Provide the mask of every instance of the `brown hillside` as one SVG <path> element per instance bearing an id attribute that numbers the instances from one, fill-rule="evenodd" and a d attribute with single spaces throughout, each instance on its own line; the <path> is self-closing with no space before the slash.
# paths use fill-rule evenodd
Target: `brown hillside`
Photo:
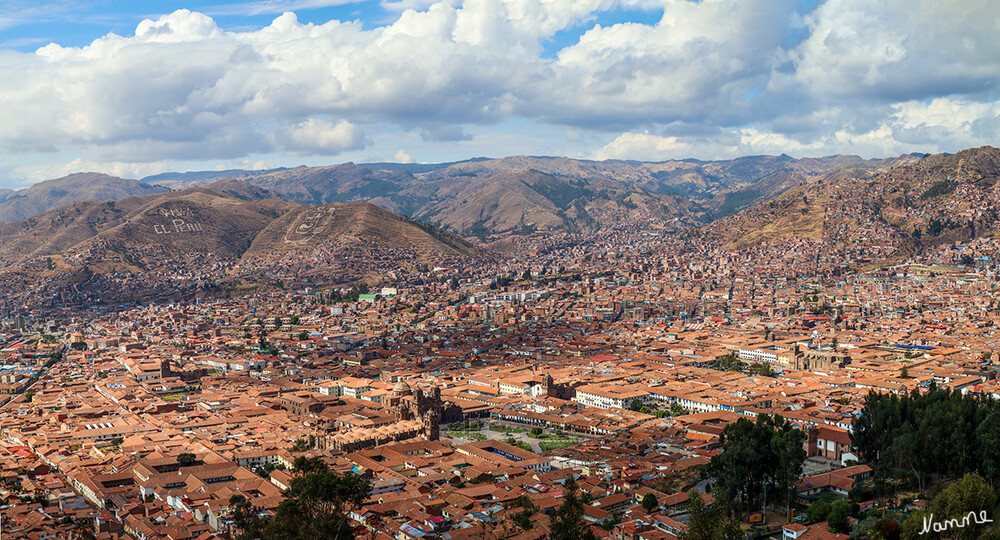
<path id="1" fill-rule="evenodd" d="M 727 218 L 719 220 L 705 227 L 705 234 L 734 249 L 764 241 L 791 238 L 808 238 L 842 246 L 867 245 L 869 253 L 883 258 L 913 254 L 928 246 L 994 233 L 1000 213 L 1000 150 L 992 147 L 983 147 L 952 154 L 936 154 L 917 160 L 900 160 L 891 168 L 873 175 L 836 175 L 811 185 L 792 188 L 773 200 L 759 203 Z"/>
<path id="2" fill-rule="evenodd" d="M 248 256 L 291 251 L 307 252 L 323 247 L 361 246 L 412 250 L 421 255 L 473 255 L 475 251 L 472 245 L 454 237 L 424 226 L 368 203 L 357 202 L 353 203 L 331 203 L 316 207 L 296 207 L 272 222 L 257 236 L 247 251 Z"/>
<path id="3" fill-rule="evenodd" d="M 98 173 L 80 173 L 42 182 L 8 195 L 0 204 L 0 221 L 11 222 L 23 220 L 54 208 L 82 201 L 99 201 L 118 200 L 133 196 L 143 196 L 169 191 L 168 189 L 139 181 L 114 177 Z"/>

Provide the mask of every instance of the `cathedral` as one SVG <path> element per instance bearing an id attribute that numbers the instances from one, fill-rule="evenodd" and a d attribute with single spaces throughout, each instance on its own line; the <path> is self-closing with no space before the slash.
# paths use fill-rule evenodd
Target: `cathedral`
<path id="1" fill-rule="evenodd" d="M 421 435 L 429 440 L 437 440 L 439 436 L 439 427 L 442 417 L 443 406 L 439 387 L 435 386 L 431 387 L 429 391 L 423 391 L 418 389 L 414 392 L 405 381 L 400 380 L 394 387 L 391 395 L 385 404 L 393 413 L 398 421 L 419 421 L 422 431 Z"/>
<path id="2" fill-rule="evenodd" d="M 393 421 L 376 427 L 356 429 L 327 434 L 319 439 L 319 447 L 351 452 L 373 447 L 392 442 L 421 437 L 427 440 L 438 440 L 440 433 L 439 425 L 442 419 L 443 404 L 439 387 L 433 386 L 429 390 L 413 389 L 402 379 L 393 388 L 391 394 L 383 399 L 382 410 L 393 417 Z"/>

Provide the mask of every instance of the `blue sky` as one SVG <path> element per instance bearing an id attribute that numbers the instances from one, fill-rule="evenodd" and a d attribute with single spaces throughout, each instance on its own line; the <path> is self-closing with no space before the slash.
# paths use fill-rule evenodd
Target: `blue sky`
<path id="1" fill-rule="evenodd" d="M 30 52 L 52 41 L 65 46 L 85 46 L 98 37 L 111 32 L 121 35 L 130 35 L 142 19 L 154 19 L 180 9 L 202 12 L 213 17 L 219 26 L 229 29 L 258 29 L 271 23 L 276 16 L 286 11 L 294 11 L 301 22 L 322 24 L 330 20 L 358 20 L 368 25 L 376 25 L 399 14 L 383 8 L 377 0 L 357 2 L 305 2 L 273 1 L 247 2 L 199 1 L 184 2 L 90 1 L 85 0 L 61 2 L 2 2 L 6 16 L 16 18 L 2 32 L 2 47 Z"/>
<path id="2" fill-rule="evenodd" d="M 451 161 L 475 156 L 558 155 L 591 159 L 714 159 L 761 153 L 811 156 L 846 153 L 877 157 L 913 152 L 954 151 L 995 142 L 1000 128 L 1000 39 L 1000 4 L 989 0 L 910 1 L 826 0 L 269 0 L 254 2 L 130 2 L 75 0 L 40 2 L 0 1 L 0 135 L 0 187 L 16 187 L 86 169 L 135 178 L 168 170 L 251 168 L 370 161 Z"/>
<path id="3" fill-rule="evenodd" d="M 180 9 L 202 12 L 212 17 L 221 28 L 234 30 L 262 28 L 270 24 L 275 17 L 287 11 L 295 12 L 301 23 L 322 24 L 331 20 L 358 21 L 366 28 L 370 29 L 396 20 L 402 12 L 398 9 L 389 9 L 377 0 L 287 1 L 227 2 L 219 1 L 165 2 L 139 2 L 91 1 L 58 3 L 51 7 L 27 2 L 7 2 L 9 12 L 25 11 L 24 16 L 3 31 L 2 47 L 31 52 L 43 45 L 54 42 L 64 46 L 85 46 L 99 36 L 112 32 L 121 35 L 130 34 L 142 19 L 159 17 Z M 547 55 L 551 57 L 560 49 L 576 42 L 580 35 L 595 24 L 606 26 L 627 22 L 638 22 L 651 25 L 657 22 L 662 14 L 662 9 L 640 9 L 618 6 L 608 10 L 598 12 L 584 22 L 562 30 L 544 43 Z"/>

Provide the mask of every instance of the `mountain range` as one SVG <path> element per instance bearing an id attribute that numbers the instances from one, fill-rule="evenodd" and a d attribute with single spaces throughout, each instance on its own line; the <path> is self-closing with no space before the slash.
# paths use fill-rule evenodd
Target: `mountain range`
<path id="1" fill-rule="evenodd" d="M 56 208 L 19 222 L 0 224 L 0 264 L 9 267 L 44 258 L 66 266 L 99 265 L 106 272 L 142 272 L 201 252 L 217 260 L 234 260 L 264 254 L 299 252 L 305 255 L 322 248 L 359 246 L 413 251 L 418 260 L 454 256 L 477 256 L 476 248 L 461 239 L 399 216 L 366 202 L 341 203 L 337 202 L 308 206 L 275 198 L 250 197 L 246 194 L 262 195 L 261 188 L 236 180 L 223 180 L 206 186 L 149 195 L 128 197 L 117 201 L 84 201 Z"/>
<path id="2" fill-rule="evenodd" d="M 439 164 L 345 164 L 252 171 L 239 170 L 164 174 L 135 181 L 91 173 L 76 174 L 0 195 L 0 214 L 10 222 L 0 225 L 0 262 L 10 265 L 41 256 L 74 255 L 101 245 L 140 249 L 153 245 L 177 252 L 200 250 L 235 259 L 258 253 L 313 248 L 334 237 L 373 240 L 392 248 L 415 247 L 422 254 L 474 255 L 472 239 L 487 244 L 521 234 L 584 233 L 617 226 L 658 224 L 662 229 L 681 231 L 702 227 L 705 235 L 733 248 L 794 236 L 845 243 L 878 234 L 894 237 L 894 250 L 911 251 L 935 239 L 985 230 L 996 216 L 1000 150 L 987 146 L 954 154 L 906 155 L 884 160 L 865 160 L 855 156 L 794 159 L 787 156 L 755 156 L 722 161 L 677 160 L 664 162 L 600 161 L 520 156 Z M 201 224 L 206 234 L 177 235 L 172 219 Z M 310 211 L 324 214 L 319 226 L 305 217 Z M 287 231 L 309 229 L 311 241 Z"/>
<path id="3" fill-rule="evenodd" d="M 98 201 L 117 200 L 133 196 L 168 192 L 168 188 L 146 182 L 120 178 L 98 173 L 78 173 L 56 179 L 40 182 L 18 191 L 8 190 L 0 190 L 0 221 L 9 222 L 26 219 L 50 209 L 77 202 L 88 200 Z"/>
<path id="4" fill-rule="evenodd" d="M 715 221 L 704 228 L 705 234 L 732 248 L 739 248 L 766 240 L 771 241 L 794 237 L 822 240 L 835 245 L 849 246 L 878 239 L 879 243 L 892 246 L 886 257 L 912 254 L 929 245 L 993 233 L 995 224 L 1000 216 L 1000 148 L 982 147 L 951 154 L 934 154 L 911 160 L 900 160 L 890 167 L 871 174 L 841 176 L 812 184 L 795 186 L 770 199 Z"/>
<path id="5" fill-rule="evenodd" d="M 115 302 L 186 296 L 211 289 L 220 294 L 286 286 L 286 278 L 305 286 L 345 285 L 369 278 L 376 282 L 396 274 L 418 280 L 434 267 L 461 269 L 472 259 L 490 259 L 505 252 L 523 253 L 525 235 L 539 236 L 551 246 L 576 245 L 590 233 L 624 228 L 679 232 L 678 238 L 701 238 L 732 249 L 795 238 L 812 240 L 849 266 L 851 262 L 900 258 L 940 243 L 993 233 L 1000 214 L 1000 149 L 983 147 L 952 154 L 906 155 L 884 161 L 845 156 L 797 160 L 784 156 L 761 156 L 720 162 L 680 161 L 653 163 L 622 161 L 591 162 L 564 158 L 516 157 L 431 165 L 345 164 L 257 171 L 182 173 L 135 181 L 87 172 L 0 194 L 0 210 L 8 216 L 33 215 L 17 221 L 0 222 L 0 284 L 8 294 L 0 299 L 0 309 L 10 309 L 45 297 L 61 302 Z"/>
<path id="6" fill-rule="evenodd" d="M 567 158 L 517 156 L 497 159 L 476 158 L 461 162 L 434 164 L 342 164 L 319 167 L 297 167 L 257 171 L 245 170 L 205 171 L 160 174 L 135 181 L 88 173 L 45 182 L 20 191 L 0 204 L 0 221 L 16 221 L 63 204 L 88 200 L 114 200 L 143 193 L 202 186 L 221 180 L 243 180 L 245 184 L 233 184 L 227 193 L 246 200 L 274 197 L 306 205 L 366 201 L 393 212 L 461 236 L 489 240 L 514 233 L 547 232 L 588 232 L 630 221 L 644 223 L 653 220 L 680 231 L 735 213 L 760 201 L 766 201 L 792 187 L 843 177 L 868 176 L 901 164 L 915 162 L 920 157 L 909 155 L 883 160 L 865 160 L 856 156 L 794 159 L 785 155 L 748 157 L 719 161 L 676 160 L 661 162 L 575 160 Z"/>

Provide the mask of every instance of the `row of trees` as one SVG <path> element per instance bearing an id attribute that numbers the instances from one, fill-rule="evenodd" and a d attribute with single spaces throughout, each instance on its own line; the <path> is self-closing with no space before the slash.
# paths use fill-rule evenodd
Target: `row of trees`
<path id="1" fill-rule="evenodd" d="M 713 368 L 723 371 L 741 372 L 748 369 L 749 374 L 772 377 L 775 374 L 769 362 L 756 362 L 749 365 L 741 360 L 735 353 L 730 353 L 720 357 L 713 363 Z"/>
<path id="2" fill-rule="evenodd" d="M 922 494 L 930 481 L 957 478 L 969 472 L 978 472 L 996 487 L 1000 486 L 1000 402 L 966 395 L 933 386 L 924 394 L 916 390 L 905 396 L 870 393 L 860 416 L 855 419 L 851 436 L 852 444 L 859 454 L 874 470 L 876 496 L 885 497 L 901 488 L 914 487 Z"/>

